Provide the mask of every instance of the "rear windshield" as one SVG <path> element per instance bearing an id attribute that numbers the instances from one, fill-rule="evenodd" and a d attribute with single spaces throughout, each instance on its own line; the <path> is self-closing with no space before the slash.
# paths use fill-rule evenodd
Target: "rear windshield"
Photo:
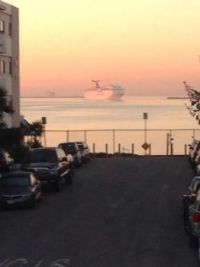
<path id="1" fill-rule="evenodd" d="M 28 161 L 32 163 L 49 162 L 55 162 L 57 161 L 56 152 L 53 150 L 32 150 L 34 151 L 30 151 L 28 160 L 30 160 Z"/>
<path id="2" fill-rule="evenodd" d="M 76 153 L 76 149 L 75 144 L 64 144 L 61 146 L 66 153 L 76 154 L 74 153 Z"/>
<path id="3" fill-rule="evenodd" d="M 30 184 L 30 179 L 28 177 L 24 177 L 18 176 L 20 177 L 13 177 L 9 178 L 11 177 L 2 178 L 0 184 L 1 186 L 12 187 L 20 187 L 29 186 Z"/>

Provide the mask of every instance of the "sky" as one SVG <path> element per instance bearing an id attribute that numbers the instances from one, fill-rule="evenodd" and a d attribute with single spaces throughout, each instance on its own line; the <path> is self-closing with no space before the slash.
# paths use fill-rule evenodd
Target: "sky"
<path id="1" fill-rule="evenodd" d="M 99 79 L 103 85 L 112 84 L 118 84 L 125 88 L 125 95 L 156 95 L 179 96 L 186 95 L 182 81 L 186 81 L 196 89 L 200 88 L 200 21 L 199 17 L 200 7 L 200 0 L 143 0 L 137 1 L 131 0 L 8 0 L 6 2 L 19 8 L 20 16 L 20 74 L 21 96 L 46 96 L 50 90 L 54 92 L 56 96 L 82 96 L 85 89 L 92 86 L 91 79 Z"/>

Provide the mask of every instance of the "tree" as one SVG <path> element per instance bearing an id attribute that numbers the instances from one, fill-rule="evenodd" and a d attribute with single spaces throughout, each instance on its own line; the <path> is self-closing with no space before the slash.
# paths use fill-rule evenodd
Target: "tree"
<path id="1" fill-rule="evenodd" d="M 40 147 L 42 146 L 41 137 L 43 133 L 43 126 L 41 121 L 34 121 L 30 126 L 30 138 L 27 143 L 29 146 L 33 148 Z"/>
<path id="2" fill-rule="evenodd" d="M 10 114 L 12 114 L 14 111 L 11 103 L 12 102 L 8 103 L 7 98 L 8 96 L 6 90 L 1 87 L 0 88 L 0 127 L 1 129 L 6 128 L 7 128 L 7 124 L 6 123 L 3 119 L 4 119 L 4 115 L 5 113 Z"/>
<path id="3" fill-rule="evenodd" d="M 194 89 L 184 81 L 185 82 L 183 82 L 188 96 L 190 101 L 190 105 L 186 105 L 186 107 L 190 113 L 198 122 L 200 125 L 200 92 Z"/>

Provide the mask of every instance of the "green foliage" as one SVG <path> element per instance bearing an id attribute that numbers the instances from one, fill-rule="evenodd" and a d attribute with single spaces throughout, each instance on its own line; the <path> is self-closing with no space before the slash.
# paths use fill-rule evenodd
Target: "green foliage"
<path id="1" fill-rule="evenodd" d="M 28 153 L 29 151 L 29 147 L 23 144 L 23 143 L 19 143 L 14 145 L 12 150 L 11 155 L 13 158 L 15 162 L 15 163 L 19 163 L 22 164 L 27 162 Z"/>
<path id="2" fill-rule="evenodd" d="M 33 148 L 42 147 L 41 137 L 43 133 L 43 126 L 41 121 L 34 121 L 30 126 L 30 135 L 28 140 L 27 143 L 29 146 L 29 147 Z"/>
<path id="3" fill-rule="evenodd" d="M 200 125 L 200 92 L 194 89 L 185 82 L 183 82 L 185 86 L 186 91 L 190 101 L 190 105 L 186 105 L 186 107 L 188 110 L 191 116 L 193 116 L 198 122 Z"/>

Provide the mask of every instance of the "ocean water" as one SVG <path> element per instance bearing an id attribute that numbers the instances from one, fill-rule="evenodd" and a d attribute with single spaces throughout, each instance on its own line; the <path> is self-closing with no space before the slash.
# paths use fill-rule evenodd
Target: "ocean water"
<path id="1" fill-rule="evenodd" d="M 167 97 L 124 97 L 122 101 L 99 101 L 87 100 L 83 98 L 21 98 L 21 112 L 29 122 L 40 120 L 43 116 L 47 117 L 47 123 L 46 128 L 50 130 L 56 129 L 57 130 L 93 129 L 138 129 L 144 127 L 143 113 L 148 112 L 148 118 L 147 123 L 149 128 L 154 129 L 154 128 L 159 129 L 174 128 L 178 129 L 183 128 L 198 128 L 198 124 L 189 113 L 185 106 L 188 100 L 184 99 L 167 99 Z"/>
<path id="2" fill-rule="evenodd" d="M 74 132 L 74 134 L 66 137 L 66 133 L 61 133 L 55 132 L 50 135 L 46 136 L 46 140 L 47 145 L 51 144 L 55 145 L 61 141 L 81 139 L 86 139 L 86 135 L 82 130 L 90 130 L 87 133 L 87 141 L 92 147 L 95 142 L 95 151 L 103 151 L 105 146 L 108 143 L 110 152 L 116 152 L 119 148 L 120 143 L 122 150 L 130 152 L 134 143 L 134 148 L 138 154 L 142 154 L 144 149 L 140 147 L 144 142 L 151 143 L 152 149 L 151 154 L 164 154 L 166 150 L 166 137 L 170 129 L 174 130 L 170 133 L 173 138 L 174 146 L 176 143 L 176 154 L 180 154 L 184 153 L 184 145 L 190 143 L 194 134 L 192 129 L 199 129 L 199 125 L 195 119 L 189 114 L 185 104 L 189 104 L 189 100 L 185 99 L 169 99 L 163 96 L 145 97 L 125 96 L 122 101 L 105 101 L 89 100 L 82 98 L 21 98 L 21 114 L 30 122 L 40 120 L 42 116 L 47 118 L 46 133 L 50 134 L 51 130 L 58 131 L 67 131 Z M 126 131 L 115 131 L 113 142 L 113 131 L 104 131 L 109 129 L 128 130 Z M 143 119 L 143 113 L 148 113 L 148 120 Z M 144 138 L 144 130 L 145 126 L 147 130 L 148 136 Z M 186 129 L 183 131 L 178 131 L 178 129 Z M 91 130 L 100 130 L 92 132 Z M 197 130 L 195 134 L 199 134 Z"/>

